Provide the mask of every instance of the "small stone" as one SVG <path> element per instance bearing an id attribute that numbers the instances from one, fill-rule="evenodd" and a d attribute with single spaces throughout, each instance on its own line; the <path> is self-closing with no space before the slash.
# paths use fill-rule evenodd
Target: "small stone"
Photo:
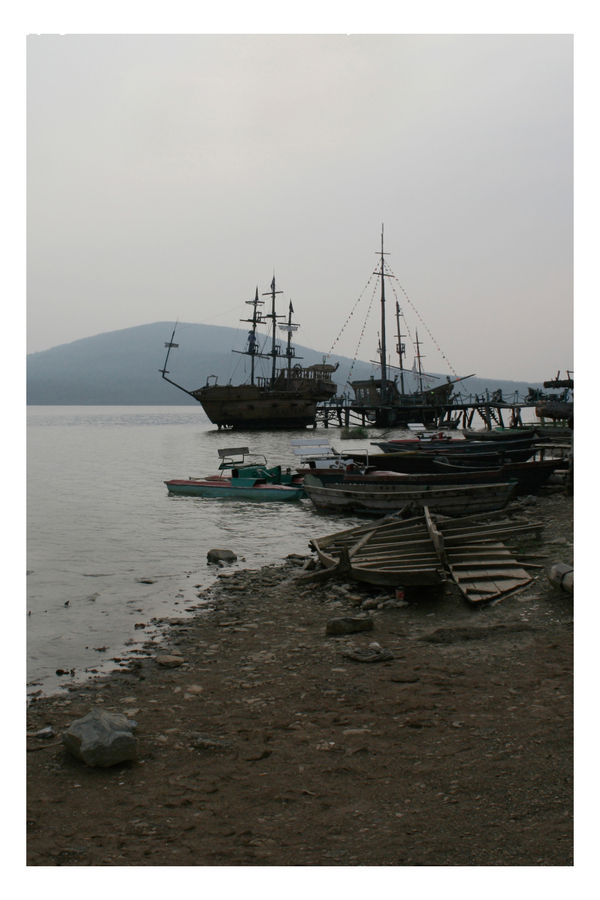
<path id="1" fill-rule="evenodd" d="M 344 651 L 343 655 L 344 657 L 358 662 L 371 663 L 389 661 L 393 660 L 394 656 L 392 652 L 377 645 L 365 649 L 361 648 L 351 649 Z"/>
<path id="2" fill-rule="evenodd" d="M 379 606 L 379 602 L 377 598 L 368 598 L 361 603 L 361 609 L 367 610 L 376 608 Z"/>
<path id="3" fill-rule="evenodd" d="M 166 654 L 155 657 L 155 660 L 158 665 L 162 667 L 169 668 L 177 667 L 183 664 L 184 660 L 181 656 L 171 655 Z"/>
<path id="4" fill-rule="evenodd" d="M 56 733 L 51 725 L 49 725 L 39 730 L 39 731 L 34 734 L 34 737 L 42 739 L 49 739 L 55 736 Z"/>
<path id="5" fill-rule="evenodd" d="M 195 734 L 192 739 L 192 745 L 195 749 L 216 752 L 229 750 L 233 748 L 230 742 L 213 738 L 209 736 L 201 734 Z"/>
<path id="6" fill-rule="evenodd" d="M 338 617 L 328 621 L 326 627 L 326 634 L 331 636 L 340 635 L 372 630 L 374 626 L 373 618 L 367 617 Z"/>
<path id="7" fill-rule="evenodd" d="M 197 698 L 203 691 L 203 687 L 199 685 L 190 685 L 184 689 L 184 693 L 183 696 L 185 700 L 189 700 Z"/>

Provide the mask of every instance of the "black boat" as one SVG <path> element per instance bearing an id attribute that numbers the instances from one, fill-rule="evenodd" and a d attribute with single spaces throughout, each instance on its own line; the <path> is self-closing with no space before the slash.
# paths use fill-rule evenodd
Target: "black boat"
<path id="1" fill-rule="evenodd" d="M 378 470 L 382 470 L 411 473 L 425 473 L 439 471 L 436 465 L 436 460 L 445 460 L 480 468 L 495 468 L 509 462 L 526 462 L 533 454 L 536 448 L 532 447 L 511 450 L 504 450 L 467 454 L 456 453 L 445 455 L 443 451 L 437 452 L 402 451 L 394 453 L 377 453 L 349 452 L 345 454 L 358 464 L 373 466 Z"/>

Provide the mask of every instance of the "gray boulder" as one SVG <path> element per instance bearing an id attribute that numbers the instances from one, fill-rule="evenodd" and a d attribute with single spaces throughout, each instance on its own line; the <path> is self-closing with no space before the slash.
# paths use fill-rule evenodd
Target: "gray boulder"
<path id="1" fill-rule="evenodd" d="M 207 554 L 207 560 L 209 564 L 231 563 L 237 560 L 236 554 L 232 551 L 228 549 L 210 549 Z"/>
<path id="2" fill-rule="evenodd" d="M 124 715 L 94 708 L 86 716 L 74 721 L 62 736 L 63 745 L 72 755 L 93 767 L 109 767 L 136 758 L 137 742 L 132 732 L 138 724 Z"/>

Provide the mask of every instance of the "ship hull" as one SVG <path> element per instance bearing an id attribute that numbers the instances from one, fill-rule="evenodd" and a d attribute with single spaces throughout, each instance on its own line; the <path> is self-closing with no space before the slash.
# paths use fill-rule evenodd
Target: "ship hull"
<path id="1" fill-rule="evenodd" d="M 228 428 L 248 430 L 260 430 L 297 429 L 315 425 L 316 419 L 317 402 L 326 397 L 307 395 L 301 392 L 269 390 L 250 385 L 232 386 L 228 385 L 205 387 L 191 393 L 195 399 L 200 402 L 209 420 L 220 428 Z"/>

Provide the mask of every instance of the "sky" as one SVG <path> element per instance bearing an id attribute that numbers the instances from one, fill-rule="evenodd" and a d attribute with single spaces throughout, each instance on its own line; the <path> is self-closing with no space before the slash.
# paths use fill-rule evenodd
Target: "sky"
<path id="1" fill-rule="evenodd" d="M 380 310 L 370 285 L 384 227 L 386 262 L 396 278 L 388 279 L 388 346 L 394 347 L 394 306 L 397 298 L 408 327 L 408 365 L 417 329 L 427 370 L 538 382 L 573 367 L 573 37 L 569 34 L 36 34 L 27 38 L 27 351 L 34 352 L 95 334 L 158 321 L 197 322 L 238 327 L 256 288 L 266 293 L 275 274 L 282 313 L 292 301 L 300 344 L 363 359 L 376 359 Z"/>

